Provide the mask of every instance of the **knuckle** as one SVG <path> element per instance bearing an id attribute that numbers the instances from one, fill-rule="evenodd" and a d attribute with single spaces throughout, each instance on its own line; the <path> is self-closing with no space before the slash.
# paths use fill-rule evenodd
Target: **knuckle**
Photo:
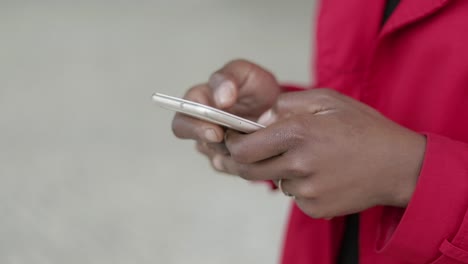
<path id="1" fill-rule="evenodd" d="M 183 98 L 186 99 L 193 99 L 193 97 L 194 97 L 196 93 L 197 95 L 198 90 L 200 90 L 200 86 L 196 85 L 198 86 L 194 86 L 189 89 L 188 89 Z"/>
<path id="2" fill-rule="evenodd" d="M 222 71 L 233 77 L 235 76 L 240 85 L 246 82 L 258 84 L 259 81 L 269 77 L 270 73 L 265 70 L 256 64 L 247 60 L 243 59 L 236 59 L 231 61 L 224 66 Z"/>
<path id="3" fill-rule="evenodd" d="M 210 83 L 218 83 L 218 84 L 226 79 L 231 79 L 232 81 L 236 81 L 234 77 L 240 73 L 250 72 L 252 68 L 253 64 L 248 61 L 244 59 L 234 59 L 225 64 L 223 67 L 212 74 L 210 79 Z"/>
<path id="4" fill-rule="evenodd" d="M 252 70 L 253 75 L 258 79 L 258 82 L 268 83 L 272 84 L 275 83 L 276 85 L 277 81 L 275 75 L 271 72 L 259 66 L 255 65 L 255 66 L 251 68 Z M 274 89 L 270 89 L 271 91 Z"/>
<path id="5" fill-rule="evenodd" d="M 292 159 L 289 163 L 289 165 L 287 170 L 287 174 L 289 175 L 298 177 L 305 176 L 308 174 L 307 164 L 301 159 L 295 158 L 297 159 Z"/>
<path id="6" fill-rule="evenodd" d="M 329 88 L 321 88 L 320 91 L 321 94 L 326 97 L 335 97 L 338 93 L 337 91 Z"/>
<path id="7" fill-rule="evenodd" d="M 316 97 L 317 102 L 321 104 L 322 105 L 330 105 L 331 103 L 336 101 L 338 96 L 338 92 L 332 89 L 327 88 L 323 88 L 319 90 Z"/>
<path id="8" fill-rule="evenodd" d="M 281 93 L 278 97 L 272 108 L 275 112 L 283 114 L 280 112 L 284 109 L 287 109 L 287 106 L 291 98 L 294 98 L 295 94 L 293 93 Z"/>
<path id="9" fill-rule="evenodd" d="M 186 92 L 183 98 L 189 100 L 201 103 L 206 103 L 207 101 L 205 90 L 206 90 L 206 84 L 200 84 L 192 87 Z"/>
<path id="10" fill-rule="evenodd" d="M 277 103 L 274 105 L 280 105 L 280 107 L 282 103 L 288 100 L 289 100 L 290 97 L 293 96 L 294 93 L 281 93 L 278 97 Z"/>
<path id="11" fill-rule="evenodd" d="M 316 185 L 312 184 L 302 184 L 298 191 L 299 196 L 306 199 L 317 199 L 320 195 L 320 193 Z"/>
<path id="12" fill-rule="evenodd" d="M 241 58 L 237 58 L 228 62 L 224 67 L 225 68 L 229 68 L 246 67 L 246 66 L 250 67 L 252 64 L 252 63 L 245 59 Z"/>
<path id="13" fill-rule="evenodd" d="M 236 86 L 242 85 L 254 68 L 254 64 L 244 59 L 236 59 L 228 62 L 220 69 L 215 72 L 211 75 L 208 83 L 211 88 L 217 87 L 222 83 L 226 81 L 230 81 Z"/>

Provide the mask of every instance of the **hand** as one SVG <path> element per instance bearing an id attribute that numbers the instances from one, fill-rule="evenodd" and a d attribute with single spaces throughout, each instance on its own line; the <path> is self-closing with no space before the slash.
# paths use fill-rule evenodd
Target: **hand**
<path id="1" fill-rule="evenodd" d="M 223 110 L 251 120 L 255 120 L 273 105 L 280 93 L 281 89 L 274 76 L 269 72 L 259 66 L 244 60 L 236 60 L 228 63 L 222 68 L 211 75 L 208 82 L 200 85 L 196 85 L 187 92 L 184 98 L 190 100 Z M 219 158 L 228 154 L 223 142 L 224 136 L 224 129 L 217 125 L 181 114 L 176 114 L 173 120 L 172 127 L 174 133 L 177 137 L 185 139 L 192 139 L 197 141 L 197 149 L 211 159 L 213 166 L 219 167 Z"/>
<path id="2" fill-rule="evenodd" d="M 235 174 L 249 180 L 282 180 L 283 189 L 296 197 L 295 202 L 309 216 L 317 218 L 328 218 L 358 212 L 377 205 L 383 205 L 405 207 L 409 201 L 416 184 L 425 151 L 425 137 L 401 126 L 389 120 L 373 109 L 361 103 L 332 90 L 316 89 L 303 92 L 282 94 L 272 109 L 261 118 L 264 123 L 271 124 L 266 128 L 245 136 L 231 130 L 227 132 L 226 146 L 232 156 L 221 159 L 222 169 L 228 173 Z"/>

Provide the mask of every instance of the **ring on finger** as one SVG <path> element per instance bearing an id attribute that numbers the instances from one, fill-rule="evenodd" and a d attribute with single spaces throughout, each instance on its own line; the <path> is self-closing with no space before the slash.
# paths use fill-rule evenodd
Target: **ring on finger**
<path id="1" fill-rule="evenodd" d="M 282 183 L 283 185 L 283 179 L 279 179 L 278 183 L 278 187 L 283 194 L 288 197 L 290 197 L 294 199 L 296 199 L 296 197 L 285 190 L 284 189 Z"/>

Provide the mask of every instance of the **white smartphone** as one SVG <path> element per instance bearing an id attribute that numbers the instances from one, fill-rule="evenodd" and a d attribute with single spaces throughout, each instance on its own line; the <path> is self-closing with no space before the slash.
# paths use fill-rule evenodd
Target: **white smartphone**
<path id="1" fill-rule="evenodd" d="M 163 108 L 178 112 L 200 119 L 226 127 L 245 133 L 251 133 L 265 127 L 262 125 L 215 108 L 191 101 L 158 93 L 154 93 L 152 97 L 153 101 Z"/>

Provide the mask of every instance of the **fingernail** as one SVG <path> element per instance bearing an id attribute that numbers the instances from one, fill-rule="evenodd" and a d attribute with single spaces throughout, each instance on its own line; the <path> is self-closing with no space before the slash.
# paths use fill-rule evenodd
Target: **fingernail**
<path id="1" fill-rule="evenodd" d="M 234 84 L 230 81 L 226 80 L 221 83 L 215 90 L 215 96 L 214 94 L 215 100 L 216 102 L 219 107 L 224 107 L 228 105 L 233 99 L 234 95 L 234 88 L 235 90 Z"/>
<path id="2" fill-rule="evenodd" d="M 263 125 L 267 126 L 271 124 L 275 121 L 275 113 L 274 115 L 273 110 L 270 109 L 261 115 L 257 122 Z"/>
<path id="3" fill-rule="evenodd" d="M 221 155 L 215 155 L 212 160 L 213 167 L 217 170 L 220 171 L 224 171 L 224 168 L 222 160 L 223 159 Z"/>
<path id="4" fill-rule="evenodd" d="M 215 131 L 213 130 L 215 129 L 208 128 L 210 129 L 206 129 L 204 133 L 205 139 L 211 142 L 219 142 L 218 137 Z"/>

